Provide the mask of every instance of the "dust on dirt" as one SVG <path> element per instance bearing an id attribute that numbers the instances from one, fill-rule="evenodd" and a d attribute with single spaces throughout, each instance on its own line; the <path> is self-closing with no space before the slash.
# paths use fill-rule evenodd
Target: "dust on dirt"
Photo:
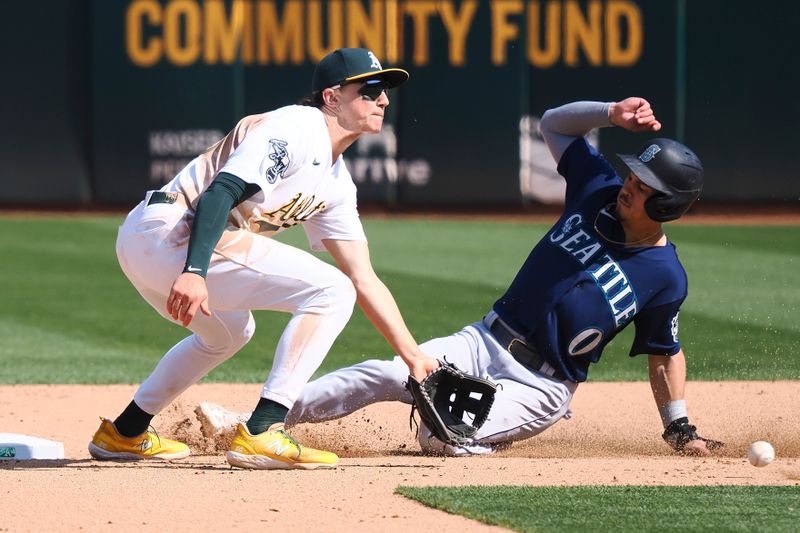
<path id="1" fill-rule="evenodd" d="M 255 530 L 277 527 L 308 531 L 377 531 L 420 528 L 467 531 L 499 530 L 469 520 L 427 508 L 393 493 L 397 485 L 565 485 L 588 484 L 629 485 L 800 485 L 800 440 L 795 417 L 800 410 L 800 382 L 778 382 L 688 382 L 687 391 L 688 413 L 702 435 L 727 442 L 722 452 L 712 458 L 676 457 L 660 438 L 661 424 L 647 383 L 588 383 L 580 386 L 571 406 L 575 416 L 492 457 L 452 458 L 421 456 L 413 431 L 409 429 L 408 406 L 398 403 L 375 404 L 337 421 L 296 426 L 291 432 L 302 444 L 334 451 L 342 458 L 337 469 L 322 471 L 246 471 L 229 468 L 223 456 L 228 444 L 203 437 L 193 410 L 201 400 L 219 403 L 237 411 L 250 411 L 257 401 L 261 386 L 241 384 L 200 384 L 189 389 L 153 421 L 160 435 L 183 440 L 190 445 L 194 456 L 178 462 L 110 463 L 91 460 L 86 447 L 102 415 L 112 418 L 125 407 L 136 389 L 130 385 L 0 385 L 0 432 L 28 434 L 64 442 L 66 459 L 57 461 L 0 461 L 0 489 L 4 494 L 0 529 L 14 531 L 68 530 L 119 531 L 183 527 L 201 531 L 226 529 Z M 767 468 L 755 468 L 746 461 L 746 447 L 754 440 L 768 440 L 776 447 L 777 460 Z"/>

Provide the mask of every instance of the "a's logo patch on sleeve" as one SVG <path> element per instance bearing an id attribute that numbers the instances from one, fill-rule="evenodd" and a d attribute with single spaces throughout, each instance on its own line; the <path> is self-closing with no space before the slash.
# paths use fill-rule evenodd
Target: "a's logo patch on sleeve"
<path id="1" fill-rule="evenodd" d="M 270 145 L 268 158 L 274 162 L 272 166 L 267 170 L 266 177 L 269 184 L 273 184 L 279 179 L 283 179 L 289 164 L 289 159 L 288 152 L 286 148 L 288 144 L 285 140 L 274 139 L 269 140 Z"/>

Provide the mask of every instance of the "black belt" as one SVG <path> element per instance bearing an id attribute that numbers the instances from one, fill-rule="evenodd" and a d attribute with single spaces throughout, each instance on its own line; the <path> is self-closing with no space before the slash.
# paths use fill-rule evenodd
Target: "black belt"
<path id="1" fill-rule="evenodd" d="M 558 369 L 549 364 L 537 350 L 528 344 L 525 340 L 518 337 L 498 318 L 491 325 L 490 330 L 495 338 L 518 362 L 534 371 L 545 374 L 562 381 L 566 379 Z M 544 372 L 540 369 L 547 364 L 554 373 Z"/>

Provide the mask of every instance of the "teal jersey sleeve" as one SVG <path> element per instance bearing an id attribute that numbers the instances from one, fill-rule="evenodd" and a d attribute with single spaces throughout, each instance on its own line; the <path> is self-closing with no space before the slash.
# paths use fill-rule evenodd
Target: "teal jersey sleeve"
<path id="1" fill-rule="evenodd" d="M 260 188 L 256 185 L 246 182 L 231 174 L 222 172 L 212 182 L 199 198 L 188 246 L 187 258 L 183 271 L 197 274 L 205 278 L 207 273 L 212 253 L 225 228 L 229 213 L 235 207 L 258 192 Z"/>

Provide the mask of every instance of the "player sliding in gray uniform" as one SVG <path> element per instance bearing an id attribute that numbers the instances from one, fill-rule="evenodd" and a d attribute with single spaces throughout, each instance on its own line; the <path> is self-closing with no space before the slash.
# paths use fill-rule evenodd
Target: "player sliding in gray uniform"
<path id="1" fill-rule="evenodd" d="M 706 456 L 721 443 L 701 438 L 689 423 L 684 399 L 685 359 L 678 337 L 678 311 L 687 294 L 687 278 L 674 249 L 662 230 L 662 223 L 681 217 L 700 195 L 704 173 L 698 157 L 679 142 L 658 138 L 646 143 L 637 156 L 620 156 L 630 171 L 623 179 L 583 137 L 592 128 L 618 126 L 634 132 L 658 131 L 661 127 L 646 99 L 631 97 L 616 103 L 576 102 L 546 112 L 541 121 L 542 134 L 567 183 L 564 213 L 528 256 L 509 288 L 484 318 L 447 337 L 433 339 L 420 346 L 425 353 L 448 360 L 465 372 L 493 380 L 498 386 L 494 407 L 471 443 L 463 446 L 446 445 L 431 436 L 426 427 L 420 427 L 419 442 L 424 451 L 453 455 L 486 454 L 508 444 L 537 435 L 566 415 L 577 384 L 586 380 L 590 364 L 598 362 L 606 345 L 631 322 L 637 331 L 629 355 L 648 354 L 652 391 L 665 428 L 663 438 L 679 452 Z M 409 369 L 398 356 L 391 361 L 371 360 L 330 373 L 308 384 L 287 416 L 287 425 L 336 419 L 377 401 L 411 401 L 404 386 Z M 206 432 L 218 431 L 226 418 L 210 404 L 197 409 Z"/>

